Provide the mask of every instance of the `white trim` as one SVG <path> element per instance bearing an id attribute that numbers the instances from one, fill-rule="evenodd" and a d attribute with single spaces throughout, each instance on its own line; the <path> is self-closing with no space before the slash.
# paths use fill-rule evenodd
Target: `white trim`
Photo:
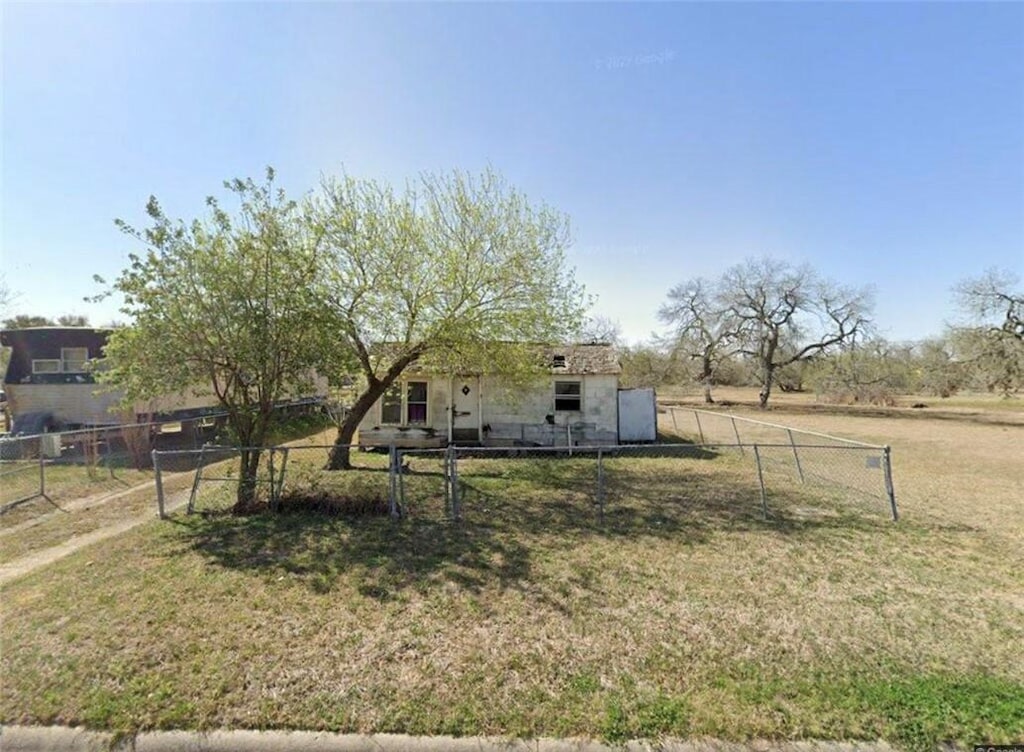
<path id="1" fill-rule="evenodd" d="M 60 359 L 32 359 L 32 371 L 33 375 L 44 374 L 57 374 L 62 373 L 63 361 Z M 52 370 L 39 367 L 42 364 L 55 364 L 56 368 Z"/>
<path id="2" fill-rule="evenodd" d="M 553 409 L 555 413 L 583 413 L 583 379 L 577 379 L 557 378 L 553 380 L 552 388 L 553 400 Z M 578 399 L 579 407 L 574 410 L 559 409 L 557 406 L 560 397 L 563 399 Z M 573 384 L 577 385 L 579 392 L 577 395 L 569 394 L 558 395 L 558 384 Z"/>
<path id="3" fill-rule="evenodd" d="M 86 372 L 89 359 L 89 352 L 88 347 L 61 347 L 61 354 L 62 371 L 65 373 L 82 373 Z M 84 351 L 85 357 L 81 358 L 68 357 L 66 353 L 74 351 Z M 82 368 L 69 368 L 68 365 L 70 363 L 75 364 L 80 363 Z"/>
<path id="4" fill-rule="evenodd" d="M 393 383 L 378 400 L 378 426 L 430 426 L 430 379 L 416 378 L 414 379 L 402 379 Z M 410 422 L 408 418 L 408 410 L 409 404 L 408 393 L 409 383 L 421 383 L 425 385 L 426 399 L 422 402 L 416 401 L 411 404 L 423 404 L 425 408 L 425 416 L 422 422 Z M 385 422 L 383 414 L 384 402 L 388 392 L 395 388 L 399 389 L 400 403 L 400 422 Z"/>

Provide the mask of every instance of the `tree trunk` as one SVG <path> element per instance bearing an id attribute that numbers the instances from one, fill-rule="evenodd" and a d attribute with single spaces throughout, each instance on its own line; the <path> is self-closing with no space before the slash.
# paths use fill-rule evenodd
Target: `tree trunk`
<path id="1" fill-rule="evenodd" d="M 771 392 L 774 375 L 774 367 L 770 365 L 764 365 L 762 373 L 762 384 L 759 393 L 759 408 L 763 410 L 767 408 L 768 403 Z"/>
<path id="2" fill-rule="evenodd" d="M 366 391 L 357 399 L 346 419 L 339 428 L 335 443 L 331 451 L 326 469 L 331 470 L 351 469 L 350 445 L 360 422 L 374 404 L 398 378 L 405 369 L 422 355 L 426 348 L 418 344 L 395 361 L 382 378 L 378 379 L 370 373 L 366 373 L 369 384 Z"/>
<path id="3" fill-rule="evenodd" d="M 246 449 L 241 450 L 239 467 L 240 475 L 236 495 L 236 502 L 232 510 L 236 514 L 243 514 L 253 510 L 257 503 L 257 478 L 261 452 L 257 449 Z"/>
<path id="4" fill-rule="evenodd" d="M 703 364 L 701 380 L 702 379 L 704 398 L 704 404 L 714 404 L 714 401 L 712 397 L 712 369 L 709 361 L 705 360 Z"/>
<path id="5" fill-rule="evenodd" d="M 326 469 L 331 470 L 351 469 L 350 448 L 354 436 L 359 424 L 374 404 L 392 384 L 395 376 L 389 380 L 386 376 L 385 379 L 371 384 L 368 388 L 357 400 L 344 421 L 339 427 L 334 445 L 331 450 Z"/>

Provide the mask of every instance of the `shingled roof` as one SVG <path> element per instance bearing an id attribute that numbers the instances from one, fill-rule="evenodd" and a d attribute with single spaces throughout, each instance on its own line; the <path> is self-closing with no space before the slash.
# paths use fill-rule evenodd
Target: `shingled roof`
<path id="1" fill-rule="evenodd" d="M 621 367 L 616 349 L 612 345 L 601 343 L 591 344 L 573 344 L 554 346 L 546 346 L 544 350 L 546 358 L 549 359 L 553 373 L 579 374 L 597 374 L 616 375 L 621 373 Z"/>
<path id="2" fill-rule="evenodd" d="M 617 349 L 608 343 L 576 343 L 556 345 L 534 345 L 540 366 L 549 368 L 553 375 L 574 375 L 595 374 L 602 375 L 619 375 L 621 371 Z M 414 363 L 408 369 L 408 373 L 424 373 L 437 372 L 437 366 L 427 360 Z M 373 349 L 379 353 L 386 350 L 391 346 L 377 346 Z"/>

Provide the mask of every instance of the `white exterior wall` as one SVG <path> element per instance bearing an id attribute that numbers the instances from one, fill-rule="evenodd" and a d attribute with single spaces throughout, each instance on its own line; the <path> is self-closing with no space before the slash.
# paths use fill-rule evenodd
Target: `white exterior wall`
<path id="1" fill-rule="evenodd" d="M 616 375 L 593 374 L 546 376 L 522 392 L 512 392 L 502 387 L 500 377 L 484 378 L 483 394 L 484 398 L 483 422 L 491 428 L 485 438 L 485 443 L 503 444 L 520 441 L 545 445 L 566 445 L 571 438 L 574 445 L 613 444 L 617 442 L 617 399 L 618 379 Z M 555 412 L 554 381 L 579 381 L 581 385 L 581 412 Z M 554 424 L 549 424 L 545 418 L 549 415 L 554 415 Z"/>
<path id="2" fill-rule="evenodd" d="M 614 375 L 588 374 L 543 376 L 530 386 L 511 391 L 498 376 L 481 377 L 482 405 L 481 423 L 491 429 L 483 434 L 483 443 L 500 445 L 520 442 L 550 446 L 566 445 L 570 436 L 574 445 L 617 444 L 618 377 Z M 410 426 L 402 427 L 381 425 L 381 399 L 373 405 L 359 424 L 359 443 L 365 446 L 417 446 L 446 444 L 449 430 L 450 380 L 445 376 L 409 376 L 405 381 L 428 381 L 428 423 L 426 427 Z M 578 412 L 554 412 L 554 385 L 556 381 L 581 381 L 582 410 Z M 546 415 L 554 415 L 554 424 L 547 423 Z"/>
<path id="3" fill-rule="evenodd" d="M 121 397 L 119 392 L 97 392 L 99 387 L 95 384 L 23 384 L 7 383 L 5 387 L 9 402 L 9 408 L 15 416 L 33 412 L 49 412 L 63 422 L 77 424 L 109 424 L 120 423 L 117 405 Z"/>
<path id="4" fill-rule="evenodd" d="M 189 391 L 174 395 L 163 396 L 152 400 L 136 402 L 132 407 L 131 415 L 126 416 L 124 408 L 118 407 L 123 394 L 120 390 L 108 391 L 97 383 L 77 384 L 26 384 L 8 383 L 4 385 L 8 397 L 10 410 L 15 416 L 30 412 L 49 412 L 62 422 L 73 424 L 117 424 L 134 421 L 150 414 L 216 408 L 220 403 L 212 393 L 197 395 Z M 321 396 L 327 393 L 327 382 L 325 377 L 317 377 L 313 390 L 308 396 Z"/>
<path id="5" fill-rule="evenodd" d="M 49 412 L 64 423 L 79 424 L 116 424 L 134 420 L 148 413 L 195 409 L 216 406 L 217 400 L 211 396 L 195 396 L 188 392 L 174 397 L 163 397 L 147 402 L 136 403 L 133 408 L 134 414 L 126 418 L 124 411 L 119 405 L 122 395 L 120 391 L 105 391 L 99 384 L 9 384 L 5 386 L 12 413 L 16 415 L 32 412 Z"/>

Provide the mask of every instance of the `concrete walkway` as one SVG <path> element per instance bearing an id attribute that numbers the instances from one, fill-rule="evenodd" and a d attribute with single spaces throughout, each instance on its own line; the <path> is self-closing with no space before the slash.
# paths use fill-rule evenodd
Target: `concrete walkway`
<path id="1" fill-rule="evenodd" d="M 239 731 L 217 731 L 202 733 L 181 731 L 149 732 L 131 736 L 73 728 L 8 726 L 0 729 L 0 747 L 5 752 L 234 752 L 621 752 L 808 752 L 893 752 L 893 748 L 884 742 L 762 742 L 738 743 L 709 740 L 669 740 L 656 742 L 634 741 L 616 745 L 581 739 L 512 740 L 481 737 L 418 737 L 395 734 L 366 735 L 317 732 Z"/>
<path id="2" fill-rule="evenodd" d="M 152 512 L 139 515 L 85 534 L 76 535 L 62 543 L 27 555 L 0 565 L 0 586 L 8 582 L 54 562 L 90 545 L 121 534 L 138 526 L 157 519 L 156 510 Z M 165 511 L 170 512 L 187 505 L 191 490 L 184 490 L 169 496 L 165 502 Z M 135 488 L 118 495 L 118 497 L 145 488 L 149 483 Z M 112 501 L 115 496 L 103 501 Z"/>

